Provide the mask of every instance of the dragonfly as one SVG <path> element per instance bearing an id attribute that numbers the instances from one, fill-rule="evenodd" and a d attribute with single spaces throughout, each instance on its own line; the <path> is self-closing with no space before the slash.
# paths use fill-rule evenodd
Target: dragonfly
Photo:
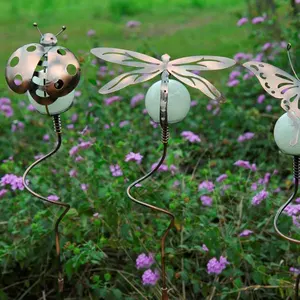
<path id="1" fill-rule="evenodd" d="M 92 54 L 101 59 L 106 61 L 130 67 L 137 68 L 132 71 L 121 74 L 109 82 L 100 89 L 98 93 L 105 94 L 112 93 L 131 85 L 141 83 L 150 80 L 160 74 L 166 72 L 172 75 L 180 81 L 187 85 L 200 90 L 208 97 L 221 103 L 225 101 L 225 98 L 209 81 L 194 73 L 201 71 L 219 70 L 228 68 L 236 64 L 234 60 L 229 58 L 217 56 L 194 56 L 181 58 L 170 61 L 170 56 L 167 54 L 162 55 L 161 60 L 152 57 L 147 55 L 132 51 L 114 48 L 95 48 L 91 50 Z"/>
<path id="2" fill-rule="evenodd" d="M 281 106 L 287 113 L 292 122 L 292 126 L 296 129 L 296 133 L 295 137 L 290 141 L 290 145 L 294 146 L 298 143 L 300 131 L 300 111 L 299 104 L 300 96 L 300 80 L 296 73 L 292 62 L 291 57 L 289 52 L 291 48 L 291 44 L 288 44 L 287 51 L 290 64 L 295 77 L 284 71 L 270 64 L 261 62 L 253 61 L 246 62 L 243 66 L 253 72 L 266 92 L 273 97 L 281 100 Z"/>

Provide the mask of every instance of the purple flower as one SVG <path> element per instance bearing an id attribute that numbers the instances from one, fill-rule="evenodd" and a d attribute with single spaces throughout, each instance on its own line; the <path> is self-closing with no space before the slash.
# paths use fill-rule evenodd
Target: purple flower
<path id="1" fill-rule="evenodd" d="M 35 111 L 36 110 L 34 106 L 31 104 L 30 103 L 27 107 L 28 110 L 31 111 Z"/>
<path id="2" fill-rule="evenodd" d="M 89 31 L 88 29 L 87 36 L 89 36 L 90 37 L 95 35 L 96 33 L 96 31 L 92 29 L 90 29 Z"/>
<path id="3" fill-rule="evenodd" d="M 154 286 L 156 284 L 160 277 L 158 270 L 155 270 L 154 273 L 151 269 L 147 269 L 142 276 L 142 279 L 143 285 L 149 285 Z"/>
<path id="4" fill-rule="evenodd" d="M 115 95 L 117 96 L 112 96 L 108 98 L 106 98 L 104 99 L 105 105 L 108 105 L 106 106 L 113 104 L 111 103 L 117 102 L 122 100 L 122 97 Z"/>
<path id="5" fill-rule="evenodd" d="M 266 98 L 267 97 L 263 94 L 259 95 L 257 99 L 257 103 L 261 104 L 262 103 L 263 103 Z"/>
<path id="6" fill-rule="evenodd" d="M 75 123 L 78 119 L 78 114 L 74 113 L 71 117 L 71 119 L 72 123 Z"/>
<path id="7" fill-rule="evenodd" d="M 117 164 L 115 165 L 110 165 L 110 169 L 112 176 L 117 177 L 119 177 L 123 175 L 123 173 L 119 165 Z"/>
<path id="8" fill-rule="evenodd" d="M 81 149 L 87 149 L 93 145 L 93 143 L 89 141 L 87 142 L 82 142 L 77 146 Z"/>
<path id="9" fill-rule="evenodd" d="M 199 136 L 190 131 L 183 131 L 181 134 L 181 136 L 190 142 L 193 143 L 201 142 L 201 140 Z"/>
<path id="10" fill-rule="evenodd" d="M 127 120 L 123 120 L 125 121 L 121 121 L 119 124 L 119 127 L 122 128 L 131 123 Z"/>
<path id="11" fill-rule="evenodd" d="M 133 20 L 130 21 L 129 20 L 126 24 L 126 27 L 129 28 L 135 28 L 140 26 L 141 24 L 141 22 Z"/>
<path id="12" fill-rule="evenodd" d="M 14 132 L 18 131 L 23 130 L 25 126 L 24 123 L 21 122 L 17 120 L 16 120 L 14 121 L 13 122 L 11 127 L 11 131 Z"/>
<path id="13" fill-rule="evenodd" d="M 83 94 L 82 93 L 80 90 L 76 90 L 74 93 L 74 97 L 79 97 Z"/>
<path id="14" fill-rule="evenodd" d="M 72 168 L 69 172 L 70 177 L 76 177 L 78 173 L 77 170 L 73 169 Z"/>
<path id="15" fill-rule="evenodd" d="M 53 201 L 58 201 L 60 198 L 56 195 L 49 195 L 47 198 L 48 200 Z"/>
<path id="16" fill-rule="evenodd" d="M 251 132 L 248 132 L 244 133 L 245 134 L 239 136 L 237 140 L 239 143 L 240 141 L 240 143 L 245 141 L 248 140 L 252 139 L 255 135 L 255 134 Z"/>
<path id="17" fill-rule="evenodd" d="M 235 79 L 233 80 L 228 82 L 227 85 L 228 87 L 232 87 L 236 86 L 241 82 L 239 80 Z"/>
<path id="18" fill-rule="evenodd" d="M 190 106 L 193 107 L 199 104 L 198 103 L 196 100 L 192 100 L 194 101 L 191 101 Z"/>
<path id="19" fill-rule="evenodd" d="M 292 205 L 294 204 L 290 204 L 285 208 L 284 213 L 290 216 L 294 216 L 298 214 L 300 211 L 300 204 Z"/>
<path id="20" fill-rule="evenodd" d="M 264 54 L 262 53 L 258 53 L 254 59 L 252 60 L 259 62 L 261 62 L 263 59 Z"/>
<path id="21" fill-rule="evenodd" d="M 244 17 L 242 18 L 239 20 L 238 19 L 237 26 L 240 27 L 246 23 L 248 22 L 248 18 Z"/>
<path id="22" fill-rule="evenodd" d="M 67 127 L 69 129 L 74 129 L 74 124 L 68 124 Z"/>
<path id="23" fill-rule="evenodd" d="M 269 193 L 267 191 L 263 190 L 261 191 L 253 197 L 251 202 L 253 206 L 258 206 L 263 200 L 267 198 Z"/>
<path id="24" fill-rule="evenodd" d="M 210 259 L 207 265 L 207 270 L 208 274 L 217 274 L 217 275 L 222 273 L 222 272 L 226 267 L 229 263 L 225 257 L 221 256 L 219 260 L 219 262 L 216 257 Z"/>
<path id="25" fill-rule="evenodd" d="M 251 165 L 249 161 L 248 161 L 239 160 L 235 162 L 234 165 L 237 166 L 247 169 L 249 169 L 253 171 L 256 171 L 257 169 L 255 164 L 253 164 Z"/>
<path id="26" fill-rule="evenodd" d="M 292 267 L 288 270 L 293 273 L 295 274 L 293 275 L 297 275 L 300 274 L 300 269 L 299 269 Z M 300 2 L 300 0 L 299 0 L 299 4 Z"/>
<path id="27" fill-rule="evenodd" d="M 266 107 L 266 111 L 269 112 L 271 112 L 272 108 L 272 105 L 267 105 Z"/>
<path id="28" fill-rule="evenodd" d="M 265 17 L 259 16 L 252 19 L 252 24 L 257 24 L 261 23 L 265 21 Z"/>
<path id="29" fill-rule="evenodd" d="M 251 191 L 252 189 L 253 191 L 257 190 L 258 186 L 257 187 L 257 183 L 252 183 L 251 187 Z"/>
<path id="30" fill-rule="evenodd" d="M 79 150 L 79 147 L 78 146 L 74 146 L 70 149 L 69 154 L 70 156 L 74 156 Z"/>
<path id="31" fill-rule="evenodd" d="M 164 172 L 168 171 L 168 166 L 164 164 L 160 165 L 160 166 L 157 171 L 162 172 Z M 158 163 L 154 163 L 153 165 L 152 163 L 151 170 L 153 170 L 157 167 Z"/>
<path id="32" fill-rule="evenodd" d="M 87 191 L 87 190 L 89 186 L 88 184 L 83 183 L 81 184 L 81 188 L 83 191 Z"/>
<path id="33" fill-rule="evenodd" d="M 47 142 L 48 141 L 50 140 L 50 136 L 47 134 L 46 133 L 43 137 L 43 140 Z"/>
<path id="34" fill-rule="evenodd" d="M 296 5 L 297 4 L 300 4 L 300 0 L 295 0 Z"/>
<path id="35" fill-rule="evenodd" d="M 24 190 L 24 186 L 23 184 L 22 177 L 19 177 L 13 174 L 7 174 L 2 177 L 0 182 L 1 186 L 10 185 L 12 190 Z"/>
<path id="36" fill-rule="evenodd" d="M 272 47 L 272 43 L 268 42 L 269 43 L 265 43 L 262 48 L 263 51 L 265 51 L 271 48 Z"/>
<path id="37" fill-rule="evenodd" d="M 130 153 L 126 155 L 125 160 L 125 162 L 134 161 L 135 161 L 139 164 L 141 163 L 143 156 L 139 153 L 130 152 Z"/>
<path id="38" fill-rule="evenodd" d="M 300 228 L 300 223 L 299 216 L 292 216 L 293 223 L 296 227 Z"/>
<path id="39" fill-rule="evenodd" d="M 207 180 L 203 181 L 203 182 L 199 184 L 198 189 L 198 191 L 203 190 L 208 190 L 206 191 L 212 192 L 214 190 L 214 186 L 213 182 Z"/>
<path id="40" fill-rule="evenodd" d="M 8 190 L 4 189 L 1 189 L 0 192 L 0 199 L 4 197 L 7 192 L 8 194 Z"/>
<path id="41" fill-rule="evenodd" d="M 242 231 L 239 235 L 241 237 L 246 237 L 250 236 L 253 232 L 253 231 L 246 229 Z"/>
<path id="42" fill-rule="evenodd" d="M 222 182 L 228 178 L 227 174 L 223 174 L 221 175 L 218 177 L 217 177 L 216 181 L 218 182 Z"/>
<path id="43" fill-rule="evenodd" d="M 138 94 L 131 98 L 131 104 L 130 102 L 131 107 L 135 107 L 137 104 L 145 98 L 145 95 L 141 93 Z"/>
<path id="44" fill-rule="evenodd" d="M 203 251 L 208 252 L 209 251 L 208 247 L 204 244 L 202 246 Z"/>
<path id="45" fill-rule="evenodd" d="M 153 265 L 155 261 L 154 259 L 154 255 L 153 253 L 149 253 L 148 257 L 145 253 L 143 253 L 139 255 L 136 260 L 136 268 L 139 269 L 145 268 L 149 268 Z"/>
<path id="46" fill-rule="evenodd" d="M 202 203 L 203 206 L 210 206 L 208 207 L 212 206 L 212 203 L 213 199 L 211 197 L 204 195 L 200 197 L 200 199 Z"/>
<path id="47" fill-rule="evenodd" d="M 244 53 L 240 52 L 242 53 L 238 53 L 234 56 L 234 60 L 239 61 L 244 60 L 248 60 L 252 58 L 252 56 L 253 55 Z"/>
<path id="48" fill-rule="evenodd" d="M 237 71 L 232 71 L 229 76 L 229 81 L 231 81 L 235 79 L 237 79 L 235 78 L 241 75 L 241 72 Z"/>
<path id="49" fill-rule="evenodd" d="M 81 156 L 79 155 L 75 158 L 75 162 L 79 162 L 84 160 L 85 159 Z"/>

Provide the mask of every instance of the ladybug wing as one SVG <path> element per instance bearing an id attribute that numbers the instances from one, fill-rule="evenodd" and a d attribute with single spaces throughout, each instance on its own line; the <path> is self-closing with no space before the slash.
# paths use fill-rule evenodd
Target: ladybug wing
<path id="1" fill-rule="evenodd" d="M 49 96 L 55 98 L 61 97 L 66 95 L 75 89 L 80 79 L 80 65 L 74 54 L 66 48 L 59 46 L 55 46 L 49 50 L 48 55 L 48 64 L 46 86 L 46 91 Z"/>
<path id="2" fill-rule="evenodd" d="M 45 53 L 45 49 L 42 45 L 35 43 L 31 43 L 33 44 L 28 44 L 21 47 L 14 52 L 9 59 L 6 68 L 6 80 L 9 87 L 15 92 L 21 94 L 25 93 L 29 88 L 32 77 L 37 66 L 42 57 Z"/>

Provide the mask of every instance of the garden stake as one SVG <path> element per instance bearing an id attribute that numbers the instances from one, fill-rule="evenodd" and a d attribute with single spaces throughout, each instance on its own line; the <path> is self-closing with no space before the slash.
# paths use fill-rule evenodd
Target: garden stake
<path id="1" fill-rule="evenodd" d="M 59 225 L 61 221 L 70 209 L 70 205 L 59 201 L 50 200 L 33 191 L 28 185 L 26 178 L 29 173 L 34 167 L 54 154 L 59 150 L 62 140 L 62 130 L 60 114 L 68 110 L 72 106 L 75 90 L 80 78 L 80 66 L 78 61 L 72 52 L 66 48 L 57 45 L 57 36 L 66 29 L 65 25 L 56 35 L 49 33 L 42 34 L 35 22 L 34 25 L 41 35 L 40 44 L 34 43 L 25 45 L 16 50 L 9 59 L 6 68 L 6 80 L 9 87 L 15 92 L 21 94 L 26 92 L 31 103 L 40 113 L 45 114 L 53 118 L 54 129 L 57 136 L 57 143 L 55 148 L 49 153 L 36 161 L 28 167 L 23 176 L 23 183 L 28 192 L 34 196 L 44 201 L 64 208 L 64 210 L 55 223 L 55 234 L 56 252 L 58 268 L 58 290 L 60 294 L 60 298 L 63 298 L 63 290 L 64 284 L 62 264 L 60 258 L 60 244 Z"/>
<path id="2" fill-rule="evenodd" d="M 289 74 L 273 66 L 266 63 L 250 61 L 244 64 L 244 66 L 253 72 L 259 80 L 263 88 L 272 96 L 281 100 L 281 107 L 287 112 L 280 117 L 276 123 L 274 130 L 274 137 L 277 145 L 283 153 L 293 156 L 294 184 L 294 189 L 293 193 L 285 204 L 282 205 L 277 212 L 274 219 L 274 229 L 279 236 L 288 241 L 293 243 L 300 244 L 300 240 L 289 237 L 281 232 L 278 227 L 278 220 L 281 215 L 289 204 L 295 199 L 298 189 L 300 174 L 300 145 L 299 141 L 300 125 L 300 111 L 299 107 L 300 93 L 300 81 L 294 69 L 290 54 L 291 44 L 288 44 L 287 49 L 288 58 L 295 78 Z M 295 293 L 295 300 L 298 300 L 300 274 L 296 278 Z"/>
<path id="3" fill-rule="evenodd" d="M 131 194 L 131 189 L 139 183 L 153 175 L 161 166 L 166 156 L 167 152 L 169 136 L 169 131 L 168 124 L 178 122 L 185 118 L 190 108 L 190 95 L 184 85 L 177 81 L 168 79 L 172 75 L 184 83 L 192 87 L 200 90 L 209 97 L 221 103 L 225 101 L 224 96 L 207 80 L 193 73 L 198 71 L 224 69 L 232 66 L 236 63 L 234 60 L 222 57 L 206 56 L 200 56 L 188 57 L 170 61 L 170 57 L 167 53 L 159 60 L 143 54 L 126 50 L 111 48 L 95 48 L 90 51 L 99 58 L 107 61 L 138 68 L 138 69 L 118 76 L 100 89 L 98 93 L 105 94 L 114 92 L 131 85 L 147 81 L 161 74 L 161 80 L 150 87 L 148 91 L 145 99 L 147 111 L 153 120 L 160 123 L 162 133 L 161 140 L 163 144 L 163 153 L 161 158 L 155 168 L 150 172 L 128 186 L 127 191 L 127 195 L 133 202 L 158 212 L 164 213 L 170 217 L 171 221 L 168 227 L 161 238 L 161 245 L 162 293 L 162 300 L 168 300 L 168 289 L 166 281 L 165 244 L 166 239 L 169 232 L 174 225 L 175 216 L 170 212 L 166 210 L 146 203 L 134 198 Z"/>

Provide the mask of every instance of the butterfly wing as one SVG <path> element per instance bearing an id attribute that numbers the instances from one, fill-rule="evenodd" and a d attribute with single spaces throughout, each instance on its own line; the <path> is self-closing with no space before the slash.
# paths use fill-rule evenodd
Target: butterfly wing
<path id="1" fill-rule="evenodd" d="M 130 85 L 143 82 L 151 79 L 163 71 L 163 62 L 159 60 L 143 54 L 136 52 L 127 50 L 112 48 L 94 48 L 90 52 L 99 58 L 107 61 L 115 63 L 132 67 L 136 67 L 140 69 L 120 75 L 104 86 L 99 90 L 99 93 L 105 94 L 114 92 L 123 88 Z"/>
<path id="2" fill-rule="evenodd" d="M 234 60 L 228 58 L 215 56 L 195 56 L 191 57 L 187 57 L 174 60 L 168 63 L 168 71 L 175 77 L 184 83 L 192 87 L 200 90 L 206 95 L 210 98 L 219 102 L 224 102 L 225 100 L 224 96 L 207 80 L 200 76 L 193 73 L 192 71 L 199 71 L 218 70 L 228 68 L 232 66 L 236 63 Z"/>
<path id="3" fill-rule="evenodd" d="M 244 64 L 243 66 L 253 72 L 260 82 L 265 91 L 275 98 L 282 99 L 281 105 L 284 110 L 293 112 L 297 117 L 300 117 L 300 111 L 298 107 L 298 103 L 300 98 L 300 81 L 295 78 L 286 72 L 280 69 L 269 64 L 260 62 L 251 61 Z"/>

